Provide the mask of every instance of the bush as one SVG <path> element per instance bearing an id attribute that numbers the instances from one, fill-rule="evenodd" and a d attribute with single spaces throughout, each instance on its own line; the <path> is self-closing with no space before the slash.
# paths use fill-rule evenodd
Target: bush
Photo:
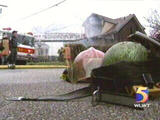
<path id="1" fill-rule="evenodd" d="M 28 62 L 27 65 L 66 65 L 65 62 L 53 61 L 55 62 Z"/>

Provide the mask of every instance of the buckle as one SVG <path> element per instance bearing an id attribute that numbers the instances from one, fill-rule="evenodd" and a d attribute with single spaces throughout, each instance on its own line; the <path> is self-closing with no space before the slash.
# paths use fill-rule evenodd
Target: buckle
<path id="1" fill-rule="evenodd" d="M 93 107 L 97 105 L 100 100 L 100 87 L 98 85 L 97 90 L 95 90 L 92 94 L 92 99 L 91 103 Z"/>
<path id="2" fill-rule="evenodd" d="M 152 89 L 155 83 L 154 82 L 152 79 L 152 78 L 151 74 L 145 73 L 146 74 L 142 74 L 145 84 L 149 89 Z"/>

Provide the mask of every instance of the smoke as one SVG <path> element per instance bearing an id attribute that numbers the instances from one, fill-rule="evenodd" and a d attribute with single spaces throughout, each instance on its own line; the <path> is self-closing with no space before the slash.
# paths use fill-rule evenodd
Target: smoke
<path id="1" fill-rule="evenodd" d="M 92 15 L 86 22 L 84 26 L 85 28 L 85 33 L 87 38 L 90 38 L 101 34 L 102 29 L 103 25 L 102 23 L 103 23 L 102 19 L 101 19 L 97 16 L 96 15 Z"/>
<path id="2" fill-rule="evenodd" d="M 87 39 L 83 41 L 83 44 L 88 47 L 91 46 L 93 46 L 97 44 L 97 39 L 96 41 L 92 38 L 99 35 L 100 35 L 102 31 L 103 25 L 103 19 L 102 19 L 98 16 L 95 14 L 93 14 L 85 21 L 84 26 L 85 30 L 85 34 L 87 38 Z"/>

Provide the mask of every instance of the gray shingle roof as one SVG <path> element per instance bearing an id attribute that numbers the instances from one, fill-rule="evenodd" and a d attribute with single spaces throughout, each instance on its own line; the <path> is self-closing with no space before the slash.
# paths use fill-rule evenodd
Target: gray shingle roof
<path id="1" fill-rule="evenodd" d="M 136 16 L 133 14 L 132 14 L 128 15 L 128 16 L 115 19 L 113 19 L 117 22 L 116 26 L 109 32 L 119 32 L 130 20 L 134 17 Z"/>

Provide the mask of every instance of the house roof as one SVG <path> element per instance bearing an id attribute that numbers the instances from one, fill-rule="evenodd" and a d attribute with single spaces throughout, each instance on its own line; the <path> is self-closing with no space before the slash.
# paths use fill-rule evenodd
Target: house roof
<path id="1" fill-rule="evenodd" d="M 128 16 L 115 19 L 113 20 L 117 21 L 118 24 L 109 32 L 118 32 L 132 19 L 134 19 L 141 29 L 143 32 L 144 30 L 144 28 L 140 23 L 135 15 L 136 14 L 132 14 L 128 15 Z"/>
<path id="2" fill-rule="evenodd" d="M 136 14 L 130 14 L 127 16 L 114 19 L 100 15 L 96 14 L 97 13 L 92 13 L 86 20 L 83 24 L 83 26 L 87 23 L 89 18 L 93 16 L 96 16 L 102 19 L 106 22 L 108 22 L 116 25 L 114 26 L 116 27 L 114 27 L 109 31 L 105 34 L 111 33 L 115 33 L 120 31 L 132 18 L 135 20 L 140 27 L 143 32 L 144 30 L 144 28 L 140 23 L 135 15 Z"/>

